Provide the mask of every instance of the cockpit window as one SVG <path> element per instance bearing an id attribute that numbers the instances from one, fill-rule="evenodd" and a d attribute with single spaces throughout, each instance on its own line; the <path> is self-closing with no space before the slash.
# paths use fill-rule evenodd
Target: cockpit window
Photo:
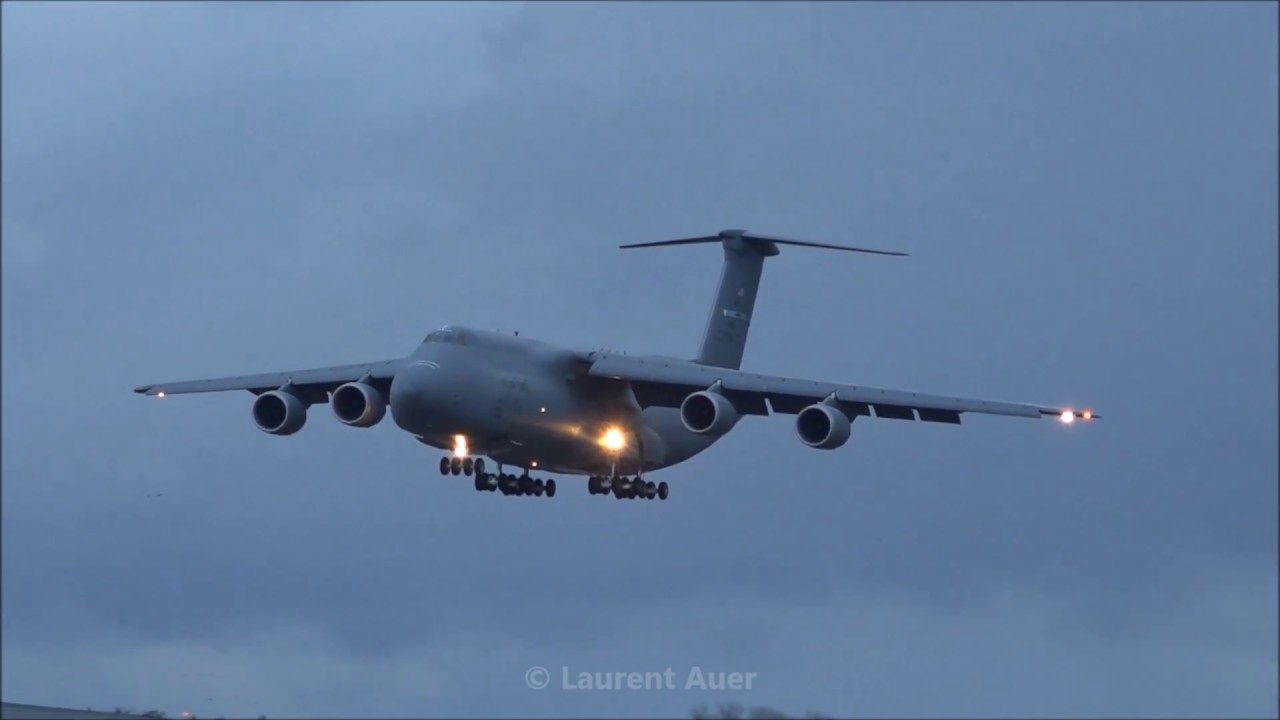
<path id="1" fill-rule="evenodd" d="M 463 345 L 467 344 L 465 334 L 452 326 L 445 326 L 428 334 L 423 342 L 430 343 L 443 343 L 459 345 Z"/>

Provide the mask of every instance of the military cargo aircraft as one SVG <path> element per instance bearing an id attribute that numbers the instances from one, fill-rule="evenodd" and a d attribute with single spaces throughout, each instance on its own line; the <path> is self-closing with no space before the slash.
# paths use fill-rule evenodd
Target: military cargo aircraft
<path id="1" fill-rule="evenodd" d="M 512 334 L 448 325 L 429 333 L 407 357 L 367 363 L 202 380 L 148 384 L 134 390 L 152 397 L 245 389 L 255 395 L 251 416 L 260 431 L 289 436 L 304 428 L 310 406 L 328 403 L 339 422 L 358 429 L 377 425 L 389 411 L 395 425 L 428 446 L 447 451 L 439 463 L 440 474 L 472 476 L 476 491 L 499 491 L 505 495 L 555 497 L 557 481 L 532 477 L 530 472 L 586 477 L 589 493 L 624 499 L 668 499 L 669 484 L 647 480 L 645 475 L 680 463 L 708 449 L 747 416 L 794 415 L 794 431 L 805 447 L 827 450 L 839 448 L 850 439 L 852 422 L 861 417 L 958 424 L 965 413 L 1031 418 L 1050 416 L 1067 423 L 1099 417 L 1090 410 L 939 395 L 743 372 L 740 367 L 765 259 L 779 255 L 781 245 L 897 256 L 901 253 L 781 238 L 734 229 L 714 235 L 620 246 L 630 248 L 719 243 L 724 253 L 722 273 L 698 353 L 693 359 L 565 348 Z"/>

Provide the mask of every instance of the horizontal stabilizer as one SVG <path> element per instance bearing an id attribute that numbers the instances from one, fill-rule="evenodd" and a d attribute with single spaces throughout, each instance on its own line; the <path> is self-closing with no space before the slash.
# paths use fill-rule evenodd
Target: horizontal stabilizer
<path id="1" fill-rule="evenodd" d="M 643 248 L 698 244 L 719 243 L 737 240 L 749 246 L 755 246 L 767 255 L 777 255 L 777 245 L 785 245 L 857 252 L 890 256 L 908 256 L 903 252 L 879 250 L 834 244 L 804 241 L 754 233 L 743 230 L 730 229 L 722 231 L 716 235 L 621 245 L 621 249 Z"/>

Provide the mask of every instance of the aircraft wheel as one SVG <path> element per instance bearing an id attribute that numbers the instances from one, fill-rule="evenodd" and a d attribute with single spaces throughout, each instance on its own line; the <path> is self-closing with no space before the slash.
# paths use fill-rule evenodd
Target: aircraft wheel
<path id="1" fill-rule="evenodd" d="M 621 480 L 622 479 L 615 478 L 612 484 L 612 493 L 616 499 L 623 499 L 626 495 L 626 483 Z"/>
<path id="2" fill-rule="evenodd" d="M 439 465 L 441 475 L 449 475 L 451 466 L 450 458 L 446 456 L 441 458 Z"/>
<path id="3" fill-rule="evenodd" d="M 514 477 L 508 474 L 501 474 L 499 482 L 499 488 L 504 495 L 513 495 L 517 488 Z"/>
<path id="4" fill-rule="evenodd" d="M 454 456 L 450 461 L 450 471 L 452 475 L 460 475 L 462 468 L 462 459 Z"/>
<path id="5" fill-rule="evenodd" d="M 471 476 L 474 468 L 474 463 L 472 458 L 468 457 L 462 460 L 462 473 L 467 476 Z"/>
<path id="6" fill-rule="evenodd" d="M 657 494 L 657 486 L 651 481 L 645 482 L 645 495 L 646 499 L 654 499 Z"/>
<path id="7" fill-rule="evenodd" d="M 661 500 L 666 500 L 669 495 L 669 485 L 664 481 L 658 483 L 657 488 L 657 497 Z"/>
<path id="8" fill-rule="evenodd" d="M 533 480 L 527 475 L 522 475 L 518 481 L 518 486 L 521 494 L 524 495 L 532 494 L 533 488 Z"/>
<path id="9" fill-rule="evenodd" d="M 483 458 L 476 458 L 473 463 L 474 467 L 474 470 L 477 475 L 483 475 L 485 471 L 486 464 Z"/>
<path id="10" fill-rule="evenodd" d="M 548 479 L 545 484 L 545 493 L 548 498 L 554 497 L 556 492 L 556 481 L 553 479 Z"/>
<path id="11" fill-rule="evenodd" d="M 481 492 L 488 490 L 488 485 L 486 477 L 482 474 L 476 474 L 473 485 L 476 491 Z"/>
<path id="12" fill-rule="evenodd" d="M 599 477 L 595 476 L 590 476 L 588 480 L 588 490 L 590 495 L 595 495 L 600 494 L 601 490 Z"/>
<path id="13" fill-rule="evenodd" d="M 535 479 L 532 485 L 533 495 L 537 497 L 541 497 L 545 491 L 545 487 L 544 482 L 540 479 Z"/>

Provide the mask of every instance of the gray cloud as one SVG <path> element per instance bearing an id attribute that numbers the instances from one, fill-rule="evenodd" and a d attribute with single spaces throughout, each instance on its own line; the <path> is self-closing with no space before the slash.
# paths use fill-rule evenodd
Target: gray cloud
<path id="1" fill-rule="evenodd" d="M 368 5 L 6 5 L 3 30 L 4 672 L 6 701 L 276 715 L 685 714 L 701 695 L 531 693 L 520 678 L 529 664 L 623 670 L 695 664 L 760 672 L 769 682 L 741 702 L 865 715 L 1255 715 L 1276 710 L 1275 237 L 1277 233 L 1275 15 L 1274 6 L 515 5 Z M 976 418 L 957 429 L 869 422 L 839 454 L 803 452 L 781 418 L 748 423 L 706 456 L 668 472 L 676 502 L 638 507 L 567 492 L 553 502 L 500 501 L 434 476 L 434 455 L 389 427 L 354 433 L 317 414 L 303 434 L 283 441 L 252 430 L 245 396 L 143 401 L 128 391 L 140 382 L 397 357 L 445 321 L 508 329 L 560 342 L 687 355 L 696 344 L 719 261 L 712 251 L 617 252 L 615 244 L 737 226 L 912 251 L 905 261 L 789 252 L 769 263 L 746 363 L 762 371 L 1015 399 L 1095 403 L 1108 418 L 1087 428 Z"/>

